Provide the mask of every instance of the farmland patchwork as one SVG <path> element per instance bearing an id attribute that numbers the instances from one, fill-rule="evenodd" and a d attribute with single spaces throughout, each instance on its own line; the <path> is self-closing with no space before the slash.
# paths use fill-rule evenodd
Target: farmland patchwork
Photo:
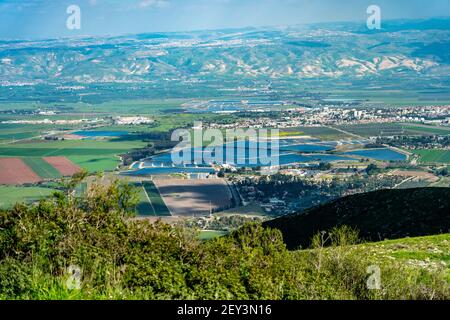
<path id="1" fill-rule="evenodd" d="M 44 157 L 43 159 L 48 163 L 59 171 L 61 175 L 66 176 L 71 176 L 76 173 L 81 171 L 81 169 L 77 166 L 73 164 L 70 160 L 65 157 L 57 156 L 59 157 Z"/>
<path id="2" fill-rule="evenodd" d="M 65 157 L 47 157 L 43 158 L 35 157 L 30 157 L 28 158 L 0 158 L 0 184 L 7 185 L 31 184 L 40 182 L 45 180 L 58 179 L 64 176 L 70 176 L 82 170 Z"/>

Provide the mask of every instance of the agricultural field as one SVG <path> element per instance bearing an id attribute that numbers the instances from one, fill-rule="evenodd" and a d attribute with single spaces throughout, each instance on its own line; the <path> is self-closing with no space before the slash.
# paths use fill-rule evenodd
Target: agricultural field
<path id="1" fill-rule="evenodd" d="M 81 171 L 80 167 L 79 167 L 75 165 L 69 160 L 65 157 L 58 156 L 60 157 L 44 157 L 43 159 L 57 170 L 63 176 L 71 176 Z"/>
<path id="2" fill-rule="evenodd" d="M 422 188 L 426 187 L 430 185 L 430 181 L 428 180 L 422 180 L 418 178 L 413 178 L 415 179 L 411 179 L 407 180 L 400 184 L 395 187 L 394 189 L 407 189 L 418 188 Z"/>
<path id="3" fill-rule="evenodd" d="M 169 110 L 181 110 L 180 107 L 186 101 L 182 99 L 110 99 L 110 101 L 92 104 L 90 103 L 71 103 L 67 104 L 68 107 L 72 107 L 78 114 L 87 113 L 92 113 L 100 115 L 134 115 L 138 114 L 143 116 L 157 114 L 163 114 Z"/>
<path id="4" fill-rule="evenodd" d="M 256 203 L 252 203 L 245 206 L 241 206 L 234 208 L 229 209 L 215 214 L 215 216 L 223 217 L 224 216 L 232 216 L 239 215 L 249 217 L 266 217 L 267 213 L 261 207 L 261 206 Z"/>
<path id="5" fill-rule="evenodd" d="M 405 131 L 401 125 L 393 123 L 386 123 L 384 124 L 361 124 L 341 125 L 336 127 L 340 129 L 362 137 L 380 136 L 384 136 L 401 135 L 406 134 Z"/>
<path id="6" fill-rule="evenodd" d="M 433 174 L 426 171 L 419 170 L 410 168 L 412 169 L 407 170 L 403 169 L 395 169 L 386 174 L 388 175 L 395 176 L 400 176 L 406 178 L 418 178 L 422 180 L 427 180 L 430 182 L 435 182 L 440 179 L 439 178 Z"/>
<path id="7" fill-rule="evenodd" d="M 137 141 L 118 141 L 110 140 L 106 141 L 90 140 L 76 140 L 54 141 L 48 141 L 40 140 L 29 142 L 19 143 L 4 145 L 0 145 L 0 156 L 35 156 L 39 157 L 54 156 L 92 155 L 106 155 L 123 153 L 131 149 L 143 147 L 147 144 Z"/>
<path id="8" fill-rule="evenodd" d="M 303 136 L 304 134 L 304 132 L 300 131 L 295 131 L 283 130 L 279 132 L 279 137 L 286 137 Z"/>
<path id="9" fill-rule="evenodd" d="M 45 132 L 52 130 L 56 130 L 54 126 L 46 125 L 19 124 L 10 124 L 0 123 L 0 145 L 13 142 L 19 140 L 34 138 L 39 136 Z M 3 119 L 6 120 L 11 120 L 9 119 Z"/>
<path id="10" fill-rule="evenodd" d="M 145 192 L 147 195 L 151 208 L 152 207 L 154 216 L 170 216 L 171 214 L 160 194 L 157 188 L 153 182 L 151 181 L 144 181 L 143 183 L 142 181 L 143 188 Z"/>
<path id="11" fill-rule="evenodd" d="M 233 201 L 231 192 L 225 180 L 221 179 L 200 179 L 196 180 L 178 179 L 167 179 L 163 180 L 155 180 L 154 182 L 160 194 L 173 216 L 186 216 L 209 215 L 211 210 L 216 211 L 227 209 L 232 206 Z"/>
<path id="12" fill-rule="evenodd" d="M 58 179 L 64 176 L 71 176 L 76 173 L 81 171 L 80 167 L 74 165 L 71 161 L 64 157 L 46 157 L 42 158 L 36 157 L 32 157 L 16 158 L 8 157 L 6 158 L 0 158 L 0 184 L 12 185 L 29 184 L 40 182 L 44 180 Z"/>
<path id="13" fill-rule="evenodd" d="M 412 150 L 413 153 L 419 156 L 419 161 L 423 163 L 450 163 L 450 150 L 428 149 L 430 150 L 422 149 L 420 150 Z"/>
<path id="14" fill-rule="evenodd" d="M 344 139 L 349 139 L 354 138 L 350 135 L 348 135 L 338 130 L 328 127 L 323 126 L 313 127 L 307 127 L 303 126 L 303 127 L 288 128 L 280 130 L 280 136 L 284 137 L 289 136 L 311 136 L 311 137 L 326 141 L 332 141 Z"/>
<path id="15" fill-rule="evenodd" d="M 61 177 L 62 176 L 60 172 L 53 166 L 42 158 L 36 157 L 29 157 L 27 158 L 23 158 L 23 161 L 37 174 L 42 178 L 45 179 L 57 179 Z"/>
<path id="16" fill-rule="evenodd" d="M 358 135 L 365 137 L 380 136 L 409 135 L 423 135 L 446 134 L 450 134 L 450 129 L 442 127 L 410 124 L 394 123 L 384 123 L 380 124 L 361 124 L 341 125 L 336 127 L 340 129 L 349 132 L 353 134 Z"/>
<path id="17" fill-rule="evenodd" d="M 225 231 L 207 230 L 203 230 L 198 232 L 198 239 L 202 241 L 210 240 L 214 238 L 220 237 L 228 234 L 229 233 Z"/>
<path id="18" fill-rule="evenodd" d="M 165 204 L 153 182 L 151 181 L 134 181 L 136 182 L 131 182 L 133 186 L 137 188 L 139 201 L 136 209 L 138 216 L 143 217 L 170 217 L 171 213 Z"/>
<path id="19" fill-rule="evenodd" d="M 86 170 L 90 173 L 113 171 L 119 166 L 120 162 L 119 156 L 112 155 L 98 156 L 94 157 L 89 155 L 75 155 L 67 157 L 67 158 L 80 167 Z"/>
<path id="20" fill-rule="evenodd" d="M 130 151 L 130 150 L 145 147 L 146 143 L 139 141 L 121 141 L 107 140 L 103 141 L 93 140 L 76 140 L 54 141 L 46 141 L 41 140 L 4 145 L 0 145 L 0 157 L 21 157 L 26 158 L 30 157 L 34 158 L 39 157 L 66 157 L 76 165 L 91 172 L 105 171 L 112 170 L 118 165 L 119 161 L 118 155 Z"/>
<path id="21" fill-rule="evenodd" d="M 406 130 L 411 133 L 414 133 L 418 135 L 424 135 L 428 134 L 437 135 L 446 135 L 450 134 L 450 128 L 443 127 L 431 126 L 415 124 L 406 124 L 401 126 Z"/>
<path id="22" fill-rule="evenodd" d="M 23 202 L 30 203 L 49 196 L 55 191 L 51 188 L 39 187 L 29 187 L 7 186 L 0 186 L 0 209 L 6 209 L 11 207 L 17 203 Z"/>
<path id="23" fill-rule="evenodd" d="M 132 184 L 137 188 L 138 188 L 138 192 L 139 202 L 136 209 L 138 215 L 141 216 L 156 216 L 155 210 L 153 208 L 149 200 L 149 197 L 146 192 L 141 182 L 137 183 Z"/>
<path id="24" fill-rule="evenodd" d="M 22 160 L 18 158 L 0 158 L 0 185 L 7 185 L 32 184 L 41 181 L 41 178 Z"/>
<path id="25" fill-rule="evenodd" d="M 343 99 L 348 100 L 352 99 L 357 100 L 363 99 L 369 101 L 377 103 L 382 102 L 388 104 L 399 106 L 412 106 L 435 105 L 444 105 L 448 104 L 448 96 L 439 89 L 428 90 L 425 92 L 417 89 L 415 85 L 409 86 L 403 86 L 399 89 L 385 88 L 367 89 L 373 85 L 373 78 L 369 81 L 361 79 L 357 86 L 353 85 L 351 89 L 322 88 L 322 92 L 328 92 L 328 98 Z M 316 91 L 310 91 L 313 92 L 321 92 L 320 90 Z"/>

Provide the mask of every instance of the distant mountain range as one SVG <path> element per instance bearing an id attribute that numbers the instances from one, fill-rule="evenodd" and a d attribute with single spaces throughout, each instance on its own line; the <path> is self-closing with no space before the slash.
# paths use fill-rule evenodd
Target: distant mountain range
<path id="1" fill-rule="evenodd" d="M 384 24 L 384 29 L 375 32 L 367 30 L 363 24 L 349 23 L 324 24 L 279 28 L 258 28 L 180 33 L 143 34 L 117 37 L 94 37 L 32 41 L 8 40 L 0 41 L 0 83 L 4 86 L 12 85 L 51 84 L 134 83 L 172 81 L 189 84 L 207 82 L 212 79 L 237 80 L 249 79 L 282 80 L 320 79 L 346 81 L 358 79 L 374 79 L 390 81 L 433 79 L 438 83 L 450 75 L 450 18 L 414 21 L 391 21 Z"/>
<path id="2" fill-rule="evenodd" d="M 323 231 L 330 231 L 333 227 L 346 225 L 359 230 L 362 239 L 368 241 L 379 241 L 387 239 L 397 239 L 407 237 L 412 237 L 450 233 L 450 188 L 419 188 L 417 189 L 393 190 L 384 190 L 344 197 L 323 205 L 305 211 L 300 213 L 283 217 L 263 223 L 265 227 L 278 229 L 282 232 L 284 240 L 290 249 L 310 247 L 312 237 L 316 234 Z"/>

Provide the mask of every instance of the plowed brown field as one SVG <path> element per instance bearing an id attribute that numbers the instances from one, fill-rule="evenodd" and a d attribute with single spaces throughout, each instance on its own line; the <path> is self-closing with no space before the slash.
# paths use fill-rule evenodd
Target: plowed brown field
<path id="1" fill-rule="evenodd" d="M 41 181 L 42 179 L 24 163 L 21 159 L 17 158 L 0 158 L 0 184 L 15 185 L 29 183 L 35 183 Z"/>
<path id="2" fill-rule="evenodd" d="M 64 176 L 71 176 L 76 173 L 81 171 L 80 167 L 79 167 L 73 163 L 68 159 L 65 157 L 58 156 L 56 157 L 44 157 L 43 159 L 55 168 Z"/>

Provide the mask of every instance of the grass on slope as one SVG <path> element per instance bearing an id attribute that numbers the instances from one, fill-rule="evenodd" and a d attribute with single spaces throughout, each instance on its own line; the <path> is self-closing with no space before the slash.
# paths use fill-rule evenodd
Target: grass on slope
<path id="1" fill-rule="evenodd" d="M 450 234 L 443 234 L 431 236 L 410 238 L 406 238 L 373 243 L 362 244 L 357 246 L 357 250 L 372 256 L 376 261 L 387 263 L 390 261 L 395 260 L 404 264 L 414 267 L 424 268 L 430 270 L 435 270 L 441 268 L 446 268 L 448 276 L 447 278 L 450 283 Z"/>

